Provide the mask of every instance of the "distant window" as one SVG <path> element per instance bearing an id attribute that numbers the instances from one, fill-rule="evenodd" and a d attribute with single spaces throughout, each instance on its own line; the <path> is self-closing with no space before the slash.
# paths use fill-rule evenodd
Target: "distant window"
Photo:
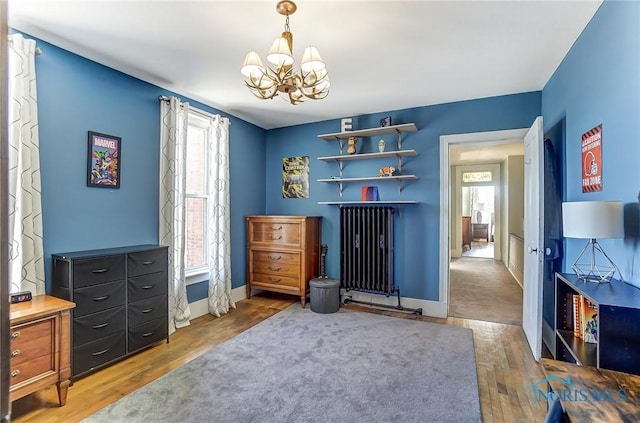
<path id="1" fill-rule="evenodd" d="M 463 172 L 462 177 L 463 183 L 492 182 L 492 172 L 488 171 L 477 171 L 475 172 Z"/>
<path id="2" fill-rule="evenodd" d="M 208 120 L 203 118 L 196 113 L 190 112 L 188 120 L 186 164 L 186 193 L 185 226 L 186 235 L 185 246 L 185 271 L 189 274 L 207 268 L 207 225 L 205 217 L 209 206 L 209 199 L 207 193 L 208 178 L 205 166 L 210 124 Z"/>

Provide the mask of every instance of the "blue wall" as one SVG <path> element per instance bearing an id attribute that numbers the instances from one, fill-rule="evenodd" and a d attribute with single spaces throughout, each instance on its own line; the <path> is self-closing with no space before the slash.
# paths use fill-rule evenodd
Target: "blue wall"
<path id="1" fill-rule="evenodd" d="M 48 291 L 51 284 L 51 253 L 158 242 L 159 114 L 158 95 L 178 95 L 81 57 L 37 39 L 43 54 L 36 58 L 40 134 L 44 247 Z M 233 288 L 245 284 L 244 215 L 264 213 L 265 186 L 246 181 L 262 181 L 265 173 L 265 130 L 222 112 L 230 118 L 232 275 Z M 120 190 L 86 187 L 87 155 L 87 134 L 89 130 L 122 137 L 122 165 Z M 192 302 L 202 296 L 203 286 L 190 288 Z M 221 112 L 183 97 L 184 101 L 212 113 Z"/>
<path id="2" fill-rule="evenodd" d="M 638 219 L 638 190 L 640 186 L 640 3 L 605 1 L 573 46 L 542 92 L 542 112 L 546 130 L 565 118 L 565 183 L 564 196 L 566 201 L 611 200 L 621 200 L 625 205 L 625 229 L 626 235 L 624 240 L 600 240 L 605 250 L 619 267 L 624 279 L 640 286 Z M 581 135 L 599 124 L 603 124 L 603 191 L 592 193 L 582 193 L 581 178 Z M 572 261 L 584 244 L 583 240 L 566 239 L 565 270 L 569 268 Z"/>
<path id="3" fill-rule="evenodd" d="M 379 187 L 381 200 L 404 199 L 420 201 L 418 205 L 403 205 L 395 221 L 395 278 L 403 296 L 437 301 L 439 297 L 439 253 L 442 248 L 439 243 L 440 136 L 450 134 L 528 128 L 540 113 L 540 92 L 527 93 L 393 111 L 371 115 L 359 116 L 354 119 L 353 129 L 378 128 L 380 117 L 391 116 L 393 124 L 414 122 L 419 132 L 403 135 L 403 149 L 416 149 L 419 155 L 403 160 L 403 173 L 415 174 L 419 180 L 406 182 L 400 196 L 395 182 L 368 183 Z M 316 160 L 320 156 L 339 155 L 338 142 L 327 142 L 318 138 L 318 134 L 340 132 L 340 119 L 309 124 L 271 130 L 267 132 L 266 209 L 269 214 L 319 215 L 323 217 L 322 242 L 328 245 L 327 272 L 330 277 L 339 277 L 339 210 L 337 206 L 317 205 L 318 201 L 340 200 L 338 187 L 334 184 L 316 182 L 318 178 L 326 178 L 340 173 L 337 164 Z M 281 193 L 282 157 L 310 156 L 310 197 L 306 199 L 283 199 Z M 353 161 L 345 164 L 344 176 L 375 176 L 382 165 L 397 165 L 396 159 Z M 377 139 L 384 138 L 389 149 L 395 149 L 396 136 L 385 136 L 358 140 L 358 153 L 377 151 Z M 343 200 L 359 200 L 360 187 L 367 184 L 344 184 Z"/>

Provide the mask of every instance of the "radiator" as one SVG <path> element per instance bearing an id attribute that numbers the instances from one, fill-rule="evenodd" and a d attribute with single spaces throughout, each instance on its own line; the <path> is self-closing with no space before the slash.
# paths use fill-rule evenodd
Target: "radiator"
<path id="1" fill-rule="evenodd" d="M 394 282 L 393 233 L 394 208 L 390 207 L 341 207 L 340 212 L 341 278 L 341 287 L 350 290 L 357 290 L 389 295 L 395 292 Z"/>

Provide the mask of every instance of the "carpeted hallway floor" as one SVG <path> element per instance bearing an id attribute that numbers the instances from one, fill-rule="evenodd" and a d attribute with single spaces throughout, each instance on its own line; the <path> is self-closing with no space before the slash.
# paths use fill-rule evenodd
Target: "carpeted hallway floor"
<path id="1" fill-rule="evenodd" d="M 490 259 L 467 257 L 462 257 L 451 261 L 450 271 L 449 316 L 507 324 L 522 326 L 522 289 L 501 261 Z"/>

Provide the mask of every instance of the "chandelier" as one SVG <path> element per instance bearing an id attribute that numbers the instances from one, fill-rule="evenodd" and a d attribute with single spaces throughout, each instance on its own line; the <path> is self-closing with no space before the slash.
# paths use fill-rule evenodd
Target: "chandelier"
<path id="1" fill-rule="evenodd" d="M 247 77 L 245 84 L 255 96 L 261 99 L 272 99 L 278 94 L 284 99 L 294 105 L 302 102 L 307 98 L 316 100 L 325 98 L 328 94 L 330 83 L 325 64 L 316 47 L 310 46 L 304 50 L 299 72 L 293 70 L 294 60 L 292 55 L 293 47 L 293 37 L 289 25 L 289 16 L 295 12 L 298 6 L 292 1 L 280 1 L 276 7 L 277 12 L 286 16 L 284 31 L 281 36 L 275 39 L 267 55 L 267 60 L 274 67 L 264 66 L 258 54 L 254 51 L 250 51 L 246 57 L 240 73 Z"/>

